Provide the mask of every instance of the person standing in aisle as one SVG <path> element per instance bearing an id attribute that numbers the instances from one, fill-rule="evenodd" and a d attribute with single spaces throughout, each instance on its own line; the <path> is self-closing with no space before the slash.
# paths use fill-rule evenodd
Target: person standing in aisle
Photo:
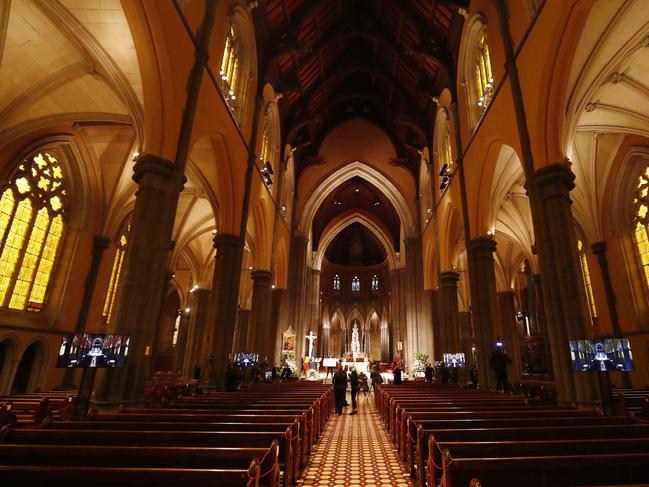
<path id="1" fill-rule="evenodd" d="M 355 368 L 353 368 L 350 375 L 351 394 L 352 406 L 352 415 L 357 415 L 357 397 L 359 390 L 359 377 L 357 372 Z"/>
<path id="2" fill-rule="evenodd" d="M 346 402 L 347 376 L 341 365 L 338 365 L 337 370 L 333 377 L 333 382 L 335 401 L 336 414 L 341 415 Z"/>

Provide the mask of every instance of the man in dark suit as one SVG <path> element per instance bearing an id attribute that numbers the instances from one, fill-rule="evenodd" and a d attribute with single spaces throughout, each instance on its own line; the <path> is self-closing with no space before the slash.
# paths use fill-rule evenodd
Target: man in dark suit
<path id="1" fill-rule="evenodd" d="M 339 365 L 336 372 L 333 377 L 333 381 L 335 400 L 336 414 L 341 415 L 346 402 L 345 395 L 346 397 L 347 381 L 347 376 L 343 369 L 341 365 Z"/>

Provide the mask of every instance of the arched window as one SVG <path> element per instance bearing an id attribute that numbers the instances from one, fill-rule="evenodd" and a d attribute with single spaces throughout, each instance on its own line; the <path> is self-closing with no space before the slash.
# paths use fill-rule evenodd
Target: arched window
<path id="1" fill-rule="evenodd" d="M 352 280 L 352 291 L 355 292 L 359 292 L 360 290 L 360 281 L 358 277 L 359 276 L 354 276 L 354 277 Z"/>
<path id="2" fill-rule="evenodd" d="M 341 287 L 341 283 L 340 276 L 337 274 L 335 274 L 333 278 L 333 290 L 336 291 L 340 291 Z"/>
<path id="3" fill-rule="evenodd" d="M 647 285 L 649 285 L 649 184 L 649 165 L 647 165 L 644 170 L 639 176 L 633 204 L 633 211 L 635 227 L 634 237 L 639 259 L 643 269 L 643 274 Z"/>
<path id="4" fill-rule="evenodd" d="M 463 36 L 461 55 L 463 83 L 465 89 L 470 126 L 473 130 L 477 126 L 484 112 L 490 103 L 494 93 L 494 77 L 492 69 L 491 54 L 488 43 L 486 22 L 482 15 L 477 14 L 466 23 L 465 32 Z"/>
<path id="5" fill-rule="evenodd" d="M 437 165 L 439 169 L 439 189 L 442 193 L 447 188 L 454 173 L 454 163 L 452 154 L 451 137 L 451 131 L 448 113 L 445 109 L 440 109 L 438 115 L 435 129 L 436 133 L 435 151 L 437 160 Z"/>
<path id="6" fill-rule="evenodd" d="M 240 73 L 241 69 L 240 60 L 240 49 L 239 40 L 234 25 L 230 25 L 226 32 L 226 39 L 221 64 L 220 77 L 221 75 L 221 90 L 226 101 L 235 118 L 239 121 L 239 110 L 240 104 L 238 100 L 240 88 Z"/>
<path id="7" fill-rule="evenodd" d="M 476 58 L 474 70 L 474 81 L 477 92 L 477 100 L 474 100 L 480 108 L 484 110 L 489 104 L 493 96 L 493 76 L 490 55 L 485 32 L 483 31 L 477 47 Z"/>
<path id="8" fill-rule="evenodd" d="M 581 240 L 578 240 L 577 243 L 582 276 L 589 309 L 593 325 L 597 325 L 597 311 L 594 299 L 589 269 L 586 254 L 586 250 Z"/>
<path id="9" fill-rule="evenodd" d="M 19 310 L 40 311 L 46 302 L 46 293 L 62 237 L 64 226 L 64 211 L 67 198 L 63 173 L 60 162 L 52 155 L 44 151 L 22 161 L 7 187 L 3 191 L 0 201 L 0 290 L 0 305 Z"/>
<path id="10" fill-rule="evenodd" d="M 176 315 L 176 319 L 175 317 L 172 339 L 172 345 L 173 347 L 177 346 L 178 338 L 179 334 L 182 315 L 182 313 L 180 309 L 178 309 Z"/>
<path id="11" fill-rule="evenodd" d="M 278 161 L 280 132 L 279 127 L 279 113 L 276 100 L 268 103 L 265 111 L 263 121 L 263 130 L 261 131 L 261 142 L 258 155 L 260 172 L 265 183 L 270 189 L 275 181 L 275 174 L 279 174 L 277 159 Z"/>
<path id="12" fill-rule="evenodd" d="M 103 321 L 105 324 L 109 324 L 111 318 L 117 289 L 119 284 L 124 262 L 124 258 L 130 229 L 130 223 L 122 234 L 117 244 L 117 248 L 113 262 L 111 274 L 107 293 L 105 298 L 102 315 Z"/>
<path id="13" fill-rule="evenodd" d="M 377 275 L 376 274 L 372 276 L 371 283 L 371 290 L 374 291 L 378 291 L 379 289 L 379 279 Z"/>

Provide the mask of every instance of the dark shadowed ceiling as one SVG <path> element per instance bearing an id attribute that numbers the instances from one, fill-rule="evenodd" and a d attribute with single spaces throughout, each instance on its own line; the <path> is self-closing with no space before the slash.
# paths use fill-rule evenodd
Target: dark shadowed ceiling
<path id="1" fill-rule="evenodd" d="M 396 210 L 386 196 L 369 182 L 360 177 L 354 177 L 343 183 L 328 195 L 317 211 L 313 221 L 312 232 L 313 241 L 312 246 L 315 251 L 318 247 L 321 236 L 329 222 L 339 215 L 346 212 L 361 211 L 369 216 L 373 216 L 375 221 L 378 221 L 387 228 L 395 251 L 399 252 L 400 232 L 400 220 Z"/>
<path id="2" fill-rule="evenodd" d="M 334 264 L 350 266 L 366 266 L 375 265 L 383 262 L 387 259 L 387 254 L 383 246 L 374 234 L 363 225 L 359 223 L 353 223 L 340 232 L 329 245 L 325 253 L 325 257 Z"/>
<path id="3" fill-rule="evenodd" d="M 254 12 L 263 78 L 284 95 L 281 101 L 283 141 L 298 148 L 295 155 L 298 174 L 308 164 L 319 162 L 318 151 L 322 139 L 334 126 L 350 118 L 362 117 L 378 125 L 389 134 L 396 146 L 398 156 L 393 163 L 407 167 L 415 173 L 419 159 L 417 151 L 425 145 L 429 136 L 435 108 L 432 98 L 452 84 L 451 74 L 464 18 L 458 12 L 458 6 L 466 6 L 469 0 L 264 0 Z"/>

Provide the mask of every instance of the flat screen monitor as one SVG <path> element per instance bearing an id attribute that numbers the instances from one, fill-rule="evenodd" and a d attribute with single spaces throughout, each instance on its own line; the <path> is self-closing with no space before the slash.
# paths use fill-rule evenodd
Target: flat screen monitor
<path id="1" fill-rule="evenodd" d="M 258 365 L 259 355 L 258 353 L 248 352 L 240 352 L 234 355 L 234 362 L 238 365 L 244 367 L 250 366 L 254 366 Z"/>
<path id="2" fill-rule="evenodd" d="M 465 367 L 465 357 L 464 353 L 443 353 L 443 360 L 446 367 Z"/>
<path id="3" fill-rule="evenodd" d="M 325 367 L 336 367 L 337 365 L 337 359 L 335 358 L 324 358 L 322 362 L 322 365 Z"/>
<path id="4" fill-rule="evenodd" d="M 124 367 L 126 363 L 131 337 L 126 335 L 81 333 L 63 335 L 56 366 L 60 368 L 68 368 L 72 367 L 89 368 Z"/>
<path id="5" fill-rule="evenodd" d="M 633 360 L 629 339 L 623 339 L 575 340 L 569 342 L 572 364 L 573 369 L 577 371 L 634 371 Z"/>

